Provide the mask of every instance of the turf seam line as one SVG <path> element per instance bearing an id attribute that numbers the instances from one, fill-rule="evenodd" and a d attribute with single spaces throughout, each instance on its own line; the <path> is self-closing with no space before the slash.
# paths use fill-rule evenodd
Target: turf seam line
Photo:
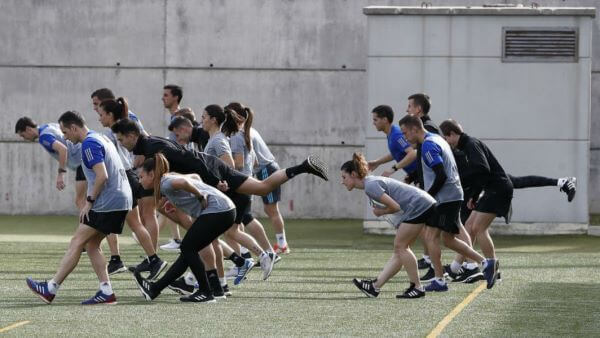
<path id="1" fill-rule="evenodd" d="M 10 325 L 0 329 L 0 333 L 2 333 L 10 330 L 27 324 L 31 322 L 29 321 L 22 321 Z"/>
<path id="2" fill-rule="evenodd" d="M 482 283 L 474 290 L 460 303 L 447 315 L 438 323 L 438 325 L 425 337 L 430 338 L 434 338 L 438 337 L 445 328 L 465 307 L 470 303 L 486 288 L 486 284 Z"/>

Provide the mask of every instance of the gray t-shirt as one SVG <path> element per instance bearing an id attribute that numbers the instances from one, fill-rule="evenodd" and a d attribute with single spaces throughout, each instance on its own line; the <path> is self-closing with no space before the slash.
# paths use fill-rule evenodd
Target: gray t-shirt
<path id="1" fill-rule="evenodd" d="M 402 222 L 416 218 L 421 215 L 437 202 L 426 192 L 420 189 L 388 177 L 376 176 L 367 176 L 364 180 L 365 193 L 369 198 L 372 205 L 377 208 L 386 208 L 381 203 L 381 198 L 384 193 L 391 197 L 395 201 L 399 204 L 401 210 L 393 214 L 387 215 L 387 219 L 393 226 L 398 227 Z"/>
<path id="2" fill-rule="evenodd" d="M 442 163 L 447 178 L 444 184 L 438 193 L 434 197 L 440 203 L 444 203 L 463 200 L 463 192 L 457 167 L 452 151 L 448 143 L 439 135 L 431 133 L 426 133 L 425 139 L 422 145 L 421 159 L 422 163 L 425 191 L 428 191 L 432 186 L 436 176 L 432 168 Z"/>
<path id="3" fill-rule="evenodd" d="M 255 172 L 258 172 L 268 165 L 275 162 L 275 159 L 273 155 L 259 133 L 253 128 L 251 128 L 251 140 L 254 152 L 255 152 L 258 164 L 255 168 Z"/>
<path id="4" fill-rule="evenodd" d="M 195 195 L 187 191 L 174 189 L 172 185 L 173 180 L 183 176 L 166 174 L 161 179 L 160 191 L 170 202 L 187 214 L 195 218 L 199 217 L 200 215 L 223 212 L 231 210 L 236 207 L 231 200 L 219 190 L 204 183 L 200 179 L 193 176 L 186 176 L 185 179 L 187 179 L 199 190 L 206 195 L 208 204 L 206 208 L 202 210 L 202 206 Z"/>
<path id="5" fill-rule="evenodd" d="M 219 157 L 225 154 L 231 154 L 232 153 L 230 145 L 228 140 L 226 136 L 222 132 L 218 132 L 209 139 L 204 151 L 206 153 L 214 156 Z"/>
<path id="6" fill-rule="evenodd" d="M 255 159 L 255 154 L 253 149 L 251 150 L 248 149 L 245 142 L 245 135 L 244 131 L 240 131 L 230 137 L 231 149 L 233 155 L 239 154 L 243 154 L 243 158 L 244 166 L 241 172 L 249 176 L 251 176 L 253 172 L 254 163 Z"/>
<path id="7" fill-rule="evenodd" d="M 75 144 L 65 139 L 63 134 L 60 129 L 59 125 L 55 123 L 49 123 L 39 127 L 39 142 L 50 155 L 58 161 L 58 153 L 52 148 L 53 142 L 61 142 L 67 149 L 67 167 L 72 170 L 76 170 L 81 164 L 81 144 Z"/>

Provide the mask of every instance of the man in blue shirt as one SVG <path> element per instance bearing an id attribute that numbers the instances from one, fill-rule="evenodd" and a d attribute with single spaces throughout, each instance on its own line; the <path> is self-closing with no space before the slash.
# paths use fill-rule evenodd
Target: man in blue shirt
<path id="1" fill-rule="evenodd" d="M 85 195 L 86 183 L 84 174 L 81 165 L 81 145 L 77 145 L 65 139 L 63 134 L 60 129 L 58 124 L 54 123 L 45 124 L 40 126 L 29 117 L 25 116 L 16 121 L 15 132 L 26 141 L 34 142 L 37 140 L 42 147 L 54 158 L 58 161 L 59 165 L 56 181 L 56 186 L 59 191 L 63 190 L 66 185 L 64 180 L 64 176 L 67 171 L 67 168 L 76 171 L 76 184 L 75 186 L 76 194 L 75 202 L 79 210 L 85 205 Z"/>
<path id="2" fill-rule="evenodd" d="M 100 304 L 115 304 L 116 300 L 107 272 L 105 259 L 100 248 L 101 241 L 110 233 L 121 233 L 127 213 L 132 208 L 132 192 L 127 180 L 124 167 L 114 145 L 104 136 L 88 129 L 82 116 L 78 112 L 68 111 L 61 115 L 59 119 L 60 128 L 66 139 L 76 144 L 81 143 L 82 167 L 88 184 L 86 202 L 80 212 L 79 225 L 74 234 L 67 250 L 54 277 L 49 282 L 39 282 L 27 277 L 26 281 L 29 288 L 46 303 L 51 303 L 55 296 L 61 284 L 77 265 L 84 247 L 100 282 L 100 290 L 91 298 L 82 302 L 83 305 Z"/>

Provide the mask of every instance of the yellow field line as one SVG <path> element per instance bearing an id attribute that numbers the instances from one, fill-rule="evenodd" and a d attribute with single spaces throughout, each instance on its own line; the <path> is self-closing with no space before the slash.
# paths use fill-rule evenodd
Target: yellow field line
<path id="1" fill-rule="evenodd" d="M 464 308 L 478 296 L 478 294 L 482 292 L 486 287 L 486 283 L 482 283 L 474 290 L 459 304 L 445 317 L 441 320 L 438 324 L 427 336 L 427 338 L 434 338 L 438 337 L 445 328 Z"/>
<path id="2" fill-rule="evenodd" d="M 22 321 L 10 325 L 6 327 L 0 329 L 0 333 L 2 333 L 10 330 L 27 324 L 31 322 L 29 321 Z"/>

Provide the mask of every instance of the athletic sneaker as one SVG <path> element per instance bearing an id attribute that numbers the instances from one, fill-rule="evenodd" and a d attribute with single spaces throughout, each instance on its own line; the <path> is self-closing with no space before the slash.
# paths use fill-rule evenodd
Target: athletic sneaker
<path id="1" fill-rule="evenodd" d="M 309 170 L 308 173 L 312 174 L 321 178 L 326 181 L 328 181 L 328 171 L 327 166 L 319 157 L 314 155 L 310 155 L 305 161 Z"/>
<path id="2" fill-rule="evenodd" d="M 291 251 L 287 245 L 282 247 L 281 248 L 278 244 L 274 244 L 273 247 L 274 252 L 279 255 L 282 254 L 289 254 Z"/>
<path id="3" fill-rule="evenodd" d="M 277 264 L 278 262 L 282 260 L 281 256 L 275 253 L 274 255 L 274 259 L 273 264 Z"/>
<path id="4" fill-rule="evenodd" d="M 421 282 L 429 282 L 434 280 L 435 278 L 435 272 L 432 266 L 431 265 L 425 275 L 423 275 L 420 279 Z"/>
<path id="5" fill-rule="evenodd" d="M 375 286 L 373 285 L 374 281 L 375 280 L 367 280 L 369 279 L 362 280 L 355 278 L 351 281 L 353 281 L 354 285 L 368 297 L 372 298 L 376 298 L 379 295 L 380 291 L 376 290 Z"/>
<path id="6" fill-rule="evenodd" d="M 476 268 L 472 269 L 463 268 L 463 272 L 453 281 L 456 282 L 461 282 L 469 284 L 471 284 L 481 280 L 485 279 L 482 272 L 481 271 L 477 266 Z"/>
<path id="7" fill-rule="evenodd" d="M 108 295 L 104 294 L 100 289 L 95 295 L 89 299 L 86 300 L 81 303 L 83 305 L 93 305 L 102 304 L 111 305 L 115 305 L 117 304 L 117 300 L 115 294 Z"/>
<path id="8" fill-rule="evenodd" d="M 496 282 L 501 282 L 502 280 L 501 276 L 501 272 L 499 270 L 497 273 L 497 277 Z"/>
<path id="9" fill-rule="evenodd" d="M 234 265 L 229 270 L 225 272 L 225 278 L 230 279 L 236 277 L 238 273 L 239 268 L 238 267 Z"/>
<path id="10" fill-rule="evenodd" d="M 235 278 L 234 281 L 234 285 L 238 285 L 244 280 L 246 276 L 249 272 L 254 266 L 255 265 L 253 259 L 246 259 L 244 264 L 243 266 L 238 268 L 238 273 Z"/>
<path id="11" fill-rule="evenodd" d="M 571 202 L 575 196 L 576 192 L 576 178 L 574 177 L 565 177 L 566 181 L 565 182 L 560 189 L 560 191 L 564 192 L 567 194 L 568 202 Z"/>
<path id="12" fill-rule="evenodd" d="M 181 296 L 180 301 L 185 302 L 191 302 L 208 303 L 212 303 L 216 302 L 212 294 L 208 294 L 203 291 L 198 290 L 198 291 L 191 295 L 182 297 Z"/>
<path id="13" fill-rule="evenodd" d="M 434 279 L 430 284 L 425 287 L 425 291 L 430 292 L 443 292 L 448 291 L 448 287 L 447 283 L 441 284 L 438 280 Z"/>
<path id="14" fill-rule="evenodd" d="M 135 280 L 138 287 L 144 298 L 148 301 L 150 301 L 154 299 L 158 296 L 158 293 L 153 292 L 152 289 L 152 285 L 153 283 L 142 277 L 139 272 L 135 272 L 134 275 Z"/>
<path id="15" fill-rule="evenodd" d="M 499 264 L 498 260 L 494 259 L 487 259 L 486 262 L 487 262 L 486 266 L 483 271 L 484 276 L 487 283 L 487 289 L 491 289 L 494 285 L 497 279 L 498 273 Z"/>
<path id="16" fill-rule="evenodd" d="M 150 272 L 147 278 L 147 279 L 152 280 L 156 280 L 160 274 L 168 265 L 168 263 L 159 258 L 154 261 L 155 262 L 149 263 L 149 272 Z"/>
<path id="17" fill-rule="evenodd" d="M 229 297 L 233 295 L 232 294 L 227 284 L 223 286 L 222 287 L 223 291 L 225 295 L 225 296 Z"/>
<path id="18" fill-rule="evenodd" d="M 48 283 L 46 282 L 38 282 L 27 276 L 26 281 L 26 282 L 28 286 L 34 294 L 35 294 L 47 304 L 50 304 L 53 300 L 55 298 L 55 294 L 50 293 L 48 287 Z"/>
<path id="19" fill-rule="evenodd" d="M 263 280 L 264 280 L 268 279 L 273 269 L 275 262 L 275 260 L 277 256 L 273 253 L 267 253 L 266 255 L 262 255 L 259 260 L 260 260 L 260 267 L 263 272 Z"/>
<path id="20" fill-rule="evenodd" d="M 123 272 L 128 271 L 127 267 L 125 267 L 125 266 L 121 260 L 111 259 L 108 264 L 107 269 L 109 275 L 111 275 Z"/>
<path id="21" fill-rule="evenodd" d="M 512 203 L 509 205 L 509 209 L 506 216 L 505 217 L 505 222 L 507 225 L 510 224 L 512 217 L 513 212 Z"/>
<path id="22" fill-rule="evenodd" d="M 425 292 L 416 288 L 414 283 L 410 283 L 410 286 L 404 292 L 404 293 L 396 295 L 396 298 L 401 299 L 407 299 L 420 298 L 425 296 Z"/>
<path id="23" fill-rule="evenodd" d="M 431 264 L 427 262 L 424 258 L 422 258 L 417 261 L 418 265 L 418 269 L 421 270 L 427 269 L 431 267 Z"/>
<path id="24" fill-rule="evenodd" d="M 458 273 L 454 273 L 450 267 L 449 263 L 448 265 L 444 265 L 444 277 L 451 279 L 454 283 L 458 277 L 464 272 L 462 267 L 460 268 Z"/>
<path id="25" fill-rule="evenodd" d="M 181 295 L 188 295 L 193 293 L 195 289 L 194 286 L 188 285 L 183 277 L 180 277 L 167 286 L 169 287 L 168 288 Z"/>
<path id="26" fill-rule="evenodd" d="M 220 289 L 213 289 L 212 292 L 213 298 L 217 300 L 225 300 L 226 298 L 226 296 L 222 287 L 218 288 Z"/>
<path id="27" fill-rule="evenodd" d="M 143 259 L 141 263 L 137 265 L 132 266 L 128 266 L 128 270 L 133 273 L 133 272 L 137 271 L 140 272 L 144 272 L 149 271 L 150 267 L 150 265 L 149 261 L 146 256 L 145 258 L 142 256 Z"/>
<path id="28" fill-rule="evenodd" d="M 161 249 L 168 251 L 180 252 L 180 250 L 181 240 L 173 239 L 172 239 L 167 243 L 165 244 L 160 246 Z"/>

